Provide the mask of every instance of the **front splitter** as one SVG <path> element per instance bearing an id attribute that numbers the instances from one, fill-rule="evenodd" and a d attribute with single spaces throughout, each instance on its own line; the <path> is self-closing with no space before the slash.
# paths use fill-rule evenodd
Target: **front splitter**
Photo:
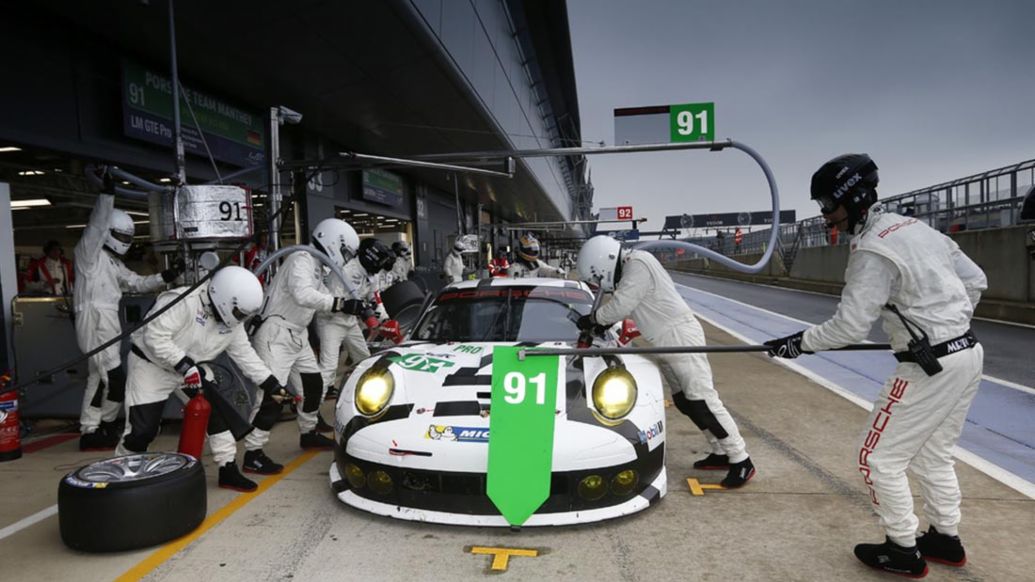
<path id="1" fill-rule="evenodd" d="M 403 520 L 455 525 L 494 527 L 511 527 L 502 515 L 472 515 L 417 509 L 383 503 L 360 497 L 349 489 L 336 494 L 339 500 L 347 505 L 374 514 Z M 532 515 L 521 527 L 558 526 L 597 522 L 632 514 L 648 508 L 652 503 L 660 500 L 667 492 L 667 480 L 666 471 L 662 470 L 644 493 L 639 494 L 620 504 L 603 508 L 588 510 Z M 342 481 L 336 463 L 332 462 L 329 471 L 330 485 Z M 651 498 L 644 496 L 651 491 Z"/>

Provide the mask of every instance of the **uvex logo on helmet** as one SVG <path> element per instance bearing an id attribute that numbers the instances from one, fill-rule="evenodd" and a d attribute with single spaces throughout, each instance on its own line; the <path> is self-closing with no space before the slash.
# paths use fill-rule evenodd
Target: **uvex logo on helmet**
<path id="1" fill-rule="evenodd" d="M 835 199 L 839 199 L 846 193 L 855 185 L 862 180 L 861 174 L 857 173 L 852 176 L 843 184 L 834 191 L 833 195 Z"/>

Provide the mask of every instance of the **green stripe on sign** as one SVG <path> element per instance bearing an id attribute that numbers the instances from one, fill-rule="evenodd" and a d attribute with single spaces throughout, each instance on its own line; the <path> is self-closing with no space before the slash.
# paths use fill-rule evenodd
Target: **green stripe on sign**
<path id="1" fill-rule="evenodd" d="M 522 361 L 516 356 L 521 347 L 494 347 L 493 362 L 487 484 L 487 494 L 511 526 L 520 526 L 548 499 L 551 482 L 559 364 L 559 356 L 545 356 L 527 357 Z"/>

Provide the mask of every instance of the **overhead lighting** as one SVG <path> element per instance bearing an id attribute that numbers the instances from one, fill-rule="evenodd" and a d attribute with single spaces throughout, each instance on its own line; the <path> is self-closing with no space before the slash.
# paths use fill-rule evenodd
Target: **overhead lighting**
<path id="1" fill-rule="evenodd" d="M 124 212 L 131 215 L 149 217 L 149 213 L 145 212 L 129 210 L 128 210 Z"/>
<path id="2" fill-rule="evenodd" d="M 21 148 L 12 146 L 3 146 L 5 147 L 0 147 L 0 153 L 21 151 Z"/>
<path id="3" fill-rule="evenodd" d="M 26 200 L 11 200 L 11 207 L 16 209 L 20 208 L 24 208 L 46 206 L 52 205 L 48 199 L 28 199 Z"/>
<path id="4" fill-rule="evenodd" d="M 369 215 L 366 213 L 355 213 L 355 216 L 360 217 L 365 217 Z"/>
<path id="5" fill-rule="evenodd" d="M 46 172 L 39 170 L 27 170 L 18 172 L 18 176 L 23 176 L 44 175 Z"/>
<path id="6" fill-rule="evenodd" d="M 168 178 L 161 178 L 160 177 L 159 182 L 164 183 L 170 183 L 172 179 Z"/>

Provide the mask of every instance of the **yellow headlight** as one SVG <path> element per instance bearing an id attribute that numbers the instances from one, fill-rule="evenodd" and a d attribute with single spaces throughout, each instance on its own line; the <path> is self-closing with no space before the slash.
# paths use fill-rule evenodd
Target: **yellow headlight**
<path id="1" fill-rule="evenodd" d="M 607 489 L 605 480 L 600 475 L 589 475 L 582 480 L 579 484 L 577 490 L 580 496 L 590 501 L 595 501 L 606 495 Z"/>
<path id="2" fill-rule="evenodd" d="M 382 495 L 386 495 L 392 491 L 393 483 L 391 476 L 386 472 L 382 470 L 376 470 L 368 475 L 367 482 L 371 490 L 377 494 Z"/>
<path id="3" fill-rule="evenodd" d="M 390 401 L 394 390 L 394 378 L 388 370 L 377 370 L 371 369 L 363 373 L 356 385 L 354 402 L 359 413 L 368 417 L 374 417 L 383 412 Z"/>
<path id="4" fill-rule="evenodd" d="M 637 398 L 637 385 L 631 374 L 623 367 L 617 367 L 606 370 L 597 376 L 592 389 L 592 399 L 595 410 L 602 418 L 608 421 L 615 421 L 627 416 L 634 406 Z"/>
<path id="5" fill-rule="evenodd" d="M 614 476 L 611 482 L 611 489 L 614 494 L 618 496 L 625 496 L 633 492 L 639 480 L 639 474 L 634 470 L 628 469 L 620 472 Z"/>

